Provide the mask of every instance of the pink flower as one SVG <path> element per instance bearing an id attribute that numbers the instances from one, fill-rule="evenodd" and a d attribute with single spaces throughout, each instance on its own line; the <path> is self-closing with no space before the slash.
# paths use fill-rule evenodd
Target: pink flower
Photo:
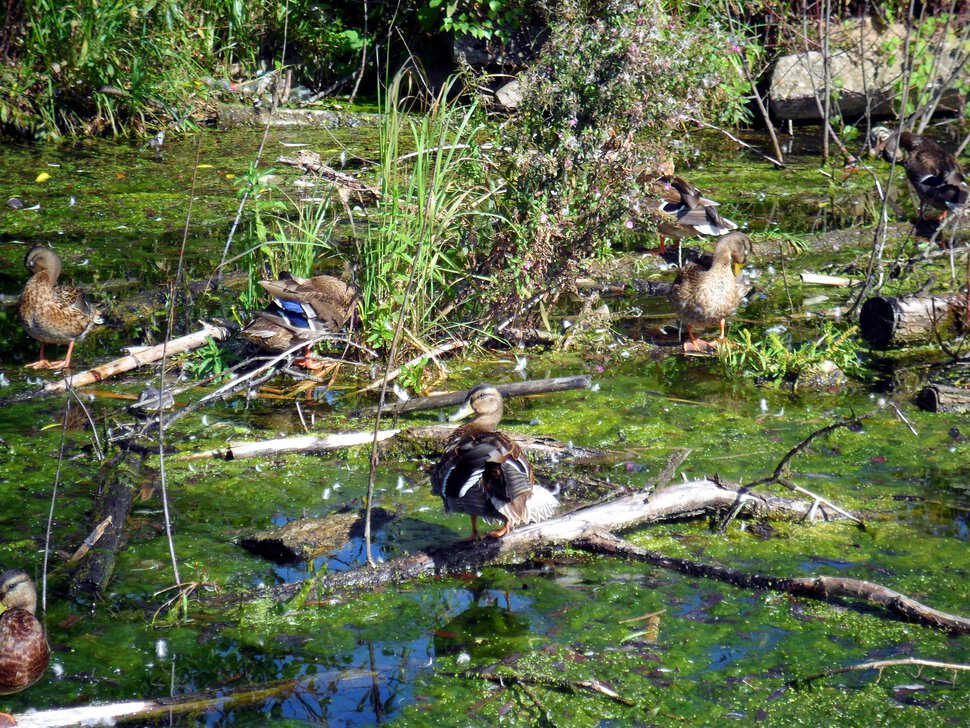
<path id="1" fill-rule="evenodd" d="M 542 213 L 540 216 L 540 221 L 543 225 L 544 224 L 548 223 L 548 217 L 546 213 Z"/>
<path id="2" fill-rule="evenodd" d="M 741 48 L 738 44 L 733 44 L 731 47 L 731 52 L 736 53 L 740 53 L 742 49 Z"/>
<path id="3" fill-rule="evenodd" d="M 633 221 L 628 219 L 625 223 L 626 228 L 629 229 L 633 229 L 635 225 Z"/>
<path id="4" fill-rule="evenodd" d="M 578 123 L 578 119 L 574 116 L 568 120 L 568 122 L 571 127 L 575 127 Z"/>

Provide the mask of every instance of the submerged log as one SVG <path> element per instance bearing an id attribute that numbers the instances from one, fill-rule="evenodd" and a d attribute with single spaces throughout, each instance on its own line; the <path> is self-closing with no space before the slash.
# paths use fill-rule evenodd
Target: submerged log
<path id="1" fill-rule="evenodd" d="M 592 378 L 589 374 L 576 376 L 560 377 L 495 385 L 504 398 L 541 394 L 578 389 L 587 389 L 591 386 Z M 403 402 L 387 405 L 381 409 L 383 416 L 392 416 L 408 412 L 458 406 L 463 402 L 469 390 L 463 390 L 454 392 L 424 397 L 415 397 Z M 354 415 L 368 415 L 377 413 L 376 406 L 355 411 Z"/>
<path id="2" fill-rule="evenodd" d="M 922 410 L 930 412 L 965 412 L 970 411 L 970 389 L 937 383 L 930 383 L 921 390 L 916 396 L 916 404 Z"/>
<path id="3" fill-rule="evenodd" d="M 364 537 L 364 516 L 356 511 L 335 512 L 322 518 L 306 518 L 293 521 L 281 527 L 258 532 L 240 539 L 237 544 L 254 554 L 273 561 L 284 563 L 310 559 L 339 551 L 353 539 Z M 375 508 L 372 512 L 372 521 L 375 527 L 380 527 L 393 518 L 393 514 L 382 508 Z"/>
<path id="4" fill-rule="evenodd" d="M 123 543 L 123 531 L 133 504 L 133 489 L 131 484 L 136 479 L 143 458 L 126 451 L 118 454 L 102 467 L 98 477 L 99 486 L 91 521 L 94 531 L 101 530 L 100 536 L 88 552 L 81 557 L 79 566 L 72 577 L 69 589 L 71 596 L 77 601 L 87 601 L 95 599 L 103 592 L 113 573 L 117 554 Z"/>
<path id="5" fill-rule="evenodd" d="M 938 296 L 919 295 L 895 297 L 873 297 L 865 301 L 860 310 L 859 324 L 861 337 L 873 347 L 884 348 L 892 346 L 933 341 L 936 336 L 948 339 L 961 330 L 959 312 L 964 298 L 959 294 L 947 294 Z"/>

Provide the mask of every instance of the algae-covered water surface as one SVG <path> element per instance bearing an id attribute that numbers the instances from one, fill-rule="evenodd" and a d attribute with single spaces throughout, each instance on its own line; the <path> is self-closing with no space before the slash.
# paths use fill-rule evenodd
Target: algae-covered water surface
<path id="1" fill-rule="evenodd" d="M 97 459 L 114 435 L 140 417 L 129 405 L 158 372 L 139 372 L 78 391 L 99 437 L 73 397 L 15 398 L 56 375 L 24 371 L 38 350 L 16 322 L 14 302 L 27 276 L 21 261 L 32 243 L 50 242 L 64 259 L 64 280 L 84 286 L 106 309 L 109 324 L 75 348 L 78 368 L 113 358 L 123 345 L 158 341 L 165 326 L 163 285 L 174 276 L 194 177 L 195 191 L 186 249 L 188 279 L 206 279 L 221 255 L 259 134 L 233 131 L 170 143 L 160 161 L 141 148 L 97 142 L 74 148 L 10 146 L 0 149 L 0 198 L 23 201 L 0 212 L 0 384 L 0 566 L 24 568 L 41 583 L 48 518 L 53 512 L 44 622 L 52 652 L 51 667 L 39 683 L 19 694 L 0 697 L 0 709 L 24 717 L 31 710 L 200 695 L 192 710 L 132 722 L 186 725 L 710 725 L 757 721 L 767 725 L 959 725 L 968 721 L 968 680 L 952 671 L 902 667 L 842 673 L 796 688 L 789 681 L 868 661 L 913 658 L 970 664 L 970 640 L 913 624 L 852 600 L 817 601 L 746 589 L 648 566 L 565 552 L 509 569 L 493 568 L 441 580 L 423 579 L 372 591 L 278 600 L 268 588 L 358 566 L 364 561 L 362 538 L 301 562 L 273 563 L 242 549 L 237 542 L 255 531 L 362 506 L 369 476 L 366 448 L 237 460 L 189 457 L 237 440 L 372 429 L 373 421 L 352 411 L 375 400 L 347 386 L 318 397 L 288 396 L 285 377 L 261 396 L 214 401 L 186 415 L 166 433 L 165 483 L 181 580 L 194 587 L 183 602 L 177 598 L 164 520 L 158 452 L 129 453 L 119 473 Z M 569 488 L 587 478 L 620 489 L 650 488 L 676 449 L 691 450 L 676 477 L 754 481 L 771 473 L 785 453 L 812 432 L 849 415 L 865 415 L 861 427 L 840 429 L 815 441 L 791 461 L 791 479 L 866 519 L 864 530 L 851 522 L 736 521 L 721 535 L 709 521 L 684 520 L 623 534 L 638 546 L 683 558 L 776 576 L 840 575 L 877 582 L 949 613 L 969 613 L 970 415 L 926 414 L 915 409 L 903 384 L 924 362 L 897 366 L 862 350 L 874 372 L 833 394 L 793 392 L 724 371 L 715 358 L 686 358 L 644 341 L 673 320 L 665 303 L 633 296 L 609 302 L 621 325 L 595 333 L 564 352 L 526 351 L 528 377 L 592 374 L 593 389 L 507 400 L 503 428 L 606 451 L 603 457 L 540 466 L 541 477 L 556 481 L 569 508 L 580 504 Z M 864 232 L 813 238 L 805 233 L 832 225 L 860 228 L 867 221 L 865 184 L 851 178 L 837 191 L 809 153 L 776 172 L 733 146 L 715 143 L 700 151 L 689 174 L 754 236 L 756 257 L 748 266 L 756 287 L 735 328 L 777 328 L 782 310 L 810 337 L 813 317 L 845 306 L 849 291 L 802 287 L 796 271 L 842 268 L 862 259 L 869 241 Z M 390 449 L 378 470 L 375 504 L 386 511 L 375 532 L 375 555 L 384 561 L 468 535 L 468 519 L 444 514 L 428 483 L 429 459 Z M 89 535 L 95 499 L 113 476 L 131 484 L 135 498 L 107 590 L 95 599 L 70 591 L 71 555 Z M 447 389 L 519 380 L 516 357 L 498 352 L 451 362 Z M 374 132 L 356 129 L 336 132 L 273 132 L 267 142 L 269 160 L 284 153 L 281 143 L 305 143 L 336 158 L 345 146 L 365 151 Z M 230 317 L 239 291 L 196 300 L 193 316 Z M 655 256 L 628 255 L 638 277 L 670 278 Z M 436 424 L 441 413 L 403 415 L 397 425 Z M 297 172 L 276 170 L 286 191 Z M 192 392 L 175 396 L 178 407 L 199 398 Z"/>

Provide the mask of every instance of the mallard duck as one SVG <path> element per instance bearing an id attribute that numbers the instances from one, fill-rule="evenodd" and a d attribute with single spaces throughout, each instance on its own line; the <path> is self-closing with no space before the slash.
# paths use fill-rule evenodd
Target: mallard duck
<path id="1" fill-rule="evenodd" d="M 954 211 L 966 204 L 970 191 L 967 180 L 955 155 L 948 152 L 931 139 L 905 131 L 892 132 L 884 127 L 876 127 L 871 131 L 878 144 L 872 150 L 873 154 L 881 154 L 886 161 L 892 162 L 894 158 L 905 168 L 908 179 L 920 199 L 919 220 L 923 219 L 926 204 L 943 212 L 939 219 L 944 219 L 949 211 Z"/>
<path id="2" fill-rule="evenodd" d="M 496 430 L 503 412 L 503 398 L 494 386 L 480 384 L 469 391 L 461 407 L 449 420 L 456 421 L 474 413 L 475 419 L 455 430 L 447 442 L 444 453 L 432 471 L 431 478 L 433 493 L 441 497 L 446 511 L 467 513 L 471 519 L 473 540 L 480 538 L 477 526 L 477 517 L 504 522 L 502 527 L 486 534 L 487 538 L 500 538 L 517 525 L 540 521 L 550 517 L 559 503 L 550 491 L 535 483 L 531 466 L 521 449 L 509 436 Z"/>
<path id="3" fill-rule="evenodd" d="M 693 331 L 693 326 L 704 327 L 720 322 L 720 338 L 725 339 L 725 319 L 734 313 L 741 301 L 744 292 L 738 287 L 737 277 L 741 267 L 752 250 L 751 242 L 747 235 L 739 232 L 732 232 L 719 239 L 715 247 L 710 267 L 706 268 L 698 263 L 688 263 L 683 266 L 672 286 L 669 298 L 682 322 L 686 324 L 690 341 L 684 343 L 684 351 L 700 351 L 712 345 L 697 338 Z"/>
<path id="4" fill-rule="evenodd" d="M 29 251 L 25 259 L 25 266 L 32 275 L 23 289 L 19 306 L 19 316 L 28 334 L 41 342 L 40 360 L 25 366 L 34 369 L 61 369 L 69 367 L 75 341 L 81 340 L 94 326 L 104 323 L 99 311 L 88 301 L 83 291 L 74 287 L 56 285 L 61 269 L 61 260 L 53 250 L 43 246 L 36 246 Z M 48 362 L 44 350 L 45 344 L 68 344 L 67 357 L 62 361 Z"/>
<path id="5" fill-rule="evenodd" d="M 29 687 L 38 681 L 47 669 L 50 653 L 42 625 L 36 617 L 36 588 L 27 573 L 18 569 L 12 569 L 0 574 L 0 602 L 4 610 L 0 615 L 0 695 L 16 693 Z"/>
<path id="6" fill-rule="evenodd" d="M 665 237 L 678 240 L 698 234 L 714 236 L 722 236 L 739 227 L 735 223 L 721 216 L 717 209 L 718 203 L 704 196 L 697 187 L 682 178 L 672 174 L 653 174 L 646 177 L 648 188 L 654 192 L 658 198 L 648 205 L 647 211 L 659 218 L 658 231 L 660 238 L 660 246 L 655 252 L 662 254 L 667 253 Z"/>
<path id="7" fill-rule="evenodd" d="M 278 280 L 262 280 L 259 284 L 275 299 L 267 308 L 256 313 L 255 317 L 243 330 L 240 335 L 245 339 L 266 350 L 277 352 L 286 351 L 304 340 L 311 339 L 323 333 L 337 333 L 351 317 L 357 300 L 358 292 L 354 287 L 335 277 L 323 275 L 307 279 L 296 278 L 284 272 Z M 320 368 L 320 362 L 311 358 L 308 354 L 296 363 L 311 369 Z"/>

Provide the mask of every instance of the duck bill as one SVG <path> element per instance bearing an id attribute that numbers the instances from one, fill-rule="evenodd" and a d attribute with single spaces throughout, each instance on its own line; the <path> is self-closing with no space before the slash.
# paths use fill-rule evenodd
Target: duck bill
<path id="1" fill-rule="evenodd" d="M 461 420 L 473 413 L 472 408 L 468 402 L 464 402 L 458 410 L 452 415 L 448 419 L 449 422 L 453 422 Z"/>
<path id="2" fill-rule="evenodd" d="M 737 277 L 741 272 L 743 268 L 743 263 L 733 262 L 732 267 L 735 277 Z"/>

